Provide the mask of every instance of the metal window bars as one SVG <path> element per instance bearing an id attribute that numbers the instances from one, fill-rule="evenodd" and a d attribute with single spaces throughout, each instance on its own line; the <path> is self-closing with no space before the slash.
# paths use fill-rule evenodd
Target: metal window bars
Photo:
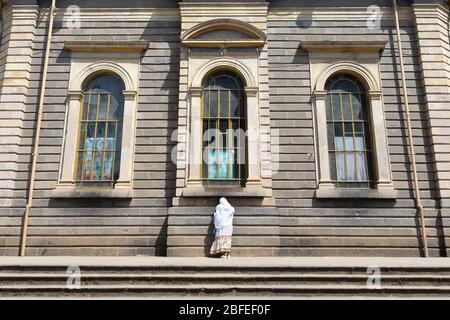
<path id="1" fill-rule="evenodd" d="M 80 121 L 78 137 L 77 153 L 76 174 L 75 181 L 78 188 L 101 188 L 110 189 L 114 187 L 114 183 L 117 178 L 120 159 L 120 135 L 122 124 L 122 120 L 119 114 L 111 110 L 111 101 L 114 93 L 109 92 L 96 92 L 91 90 L 83 93 L 82 106 L 80 113 Z"/>
<path id="2" fill-rule="evenodd" d="M 202 179 L 205 185 L 209 187 L 243 187 L 245 184 L 245 180 L 247 169 L 245 164 L 246 156 L 245 146 L 246 142 L 245 135 L 246 124 L 245 111 L 245 98 L 244 88 L 241 80 L 237 76 L 230 72 L 226 71 L 221 71 L 212 75 L 206 80 L 202 96 L 202 112 L 203 130 L 202 159 L 201 169 Z"/>
<path id="3" fill-rule="evenodd" d="M 327 95 L 326 102 L 328 145 L 331 174 L 331 178 L 337 187 L 350 188 L 373 188 L 374 184 L 371 133 L 368 108 L 369 102 L 365 91 L 360 83 L 352 77 L 345 75 L 339 75 L 330 79 L 327 84 Z"/>

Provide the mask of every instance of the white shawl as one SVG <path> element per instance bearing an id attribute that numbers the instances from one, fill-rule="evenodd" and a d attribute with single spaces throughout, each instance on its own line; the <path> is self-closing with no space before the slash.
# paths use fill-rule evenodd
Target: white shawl
<path id="1" fill-rule="evenodd" d="M 227 229 L 232 230 L 233 216 L 235 212 L 235 210 L 223 196 L 220 200 L 220 204 L 216 206 L 216 210 L 214 214 L 214 223 L 216 230 L 217 231 L 221 229 Z"/>

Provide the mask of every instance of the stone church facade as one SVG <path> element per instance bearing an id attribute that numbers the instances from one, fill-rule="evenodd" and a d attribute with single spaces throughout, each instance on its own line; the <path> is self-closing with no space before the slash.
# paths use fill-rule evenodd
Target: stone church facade
<path id="1" fill-rule="evenodd" d="M 132 0 L 55 1 L 17 0 L 1 1 L 0 98 L 0 255 L 206 256 L 214 234 L 211 217 L 219 198 L 224 195 L 236 209 L 232 254 L 241 256 L 447 256 L 450 238 L 450 58 L 448 1 L 400 0 L 395 8 L 391 0 L 353 1 L 320 1 L 298 0 L 222 2 L 218 1 Z"/>

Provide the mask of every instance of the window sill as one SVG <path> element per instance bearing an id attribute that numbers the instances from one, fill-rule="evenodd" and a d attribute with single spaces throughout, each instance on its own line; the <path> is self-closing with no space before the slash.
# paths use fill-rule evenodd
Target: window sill
<path id="1" fill-rule="evenodd" d="M 340 189 L 332 189 L 334 188 L 326 189 L 320 189 L 320 188 L 316 190 L 315 197 L 318 199 L 380 199 L 395 200 L 397 196 L 397 191 L 394 189 Z"/>
<path id="2" fill-rule="evenodd" d="M 271 197 L 270 190 L 262 187 L 262 185 L 258 185 L 254 186 L 248 186 L 244 188 L 231 188 L 223 187 L 207 188 L 203 186 L 188 186 L 182 190 L 182 195 L 184 197 L 241 197 L 249 197 L 258 198 Z"/>
<path id="3" fill-rule="evenodd" d="M 53 192 L 52 197 L 57 199 L 78 198 L 102 198 L 125 199 L 131 199 L 133 195 L 133 191 L 131 187 L 122 188 L 114 189 L 79 189 L 64 187 L 57 187 Z"/>

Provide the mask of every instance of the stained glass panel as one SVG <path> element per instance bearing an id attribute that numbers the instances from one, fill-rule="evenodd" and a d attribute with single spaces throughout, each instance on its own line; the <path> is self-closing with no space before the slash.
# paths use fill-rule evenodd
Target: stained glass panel
<path id="1" fill-rule="evenodd" d="M 124 101 L 123 94 L 124 86 L 123 81 L 111 74 L 105 74 L 96 77 L 89 81 L 83 92 L 83 109 L 81 113 L 77 159 L 76 173 L 75 175 L 77 186 L 81 188 L 113 188 L 115 180 L 117 180 L 120 166 L 120 152 Z"/>

